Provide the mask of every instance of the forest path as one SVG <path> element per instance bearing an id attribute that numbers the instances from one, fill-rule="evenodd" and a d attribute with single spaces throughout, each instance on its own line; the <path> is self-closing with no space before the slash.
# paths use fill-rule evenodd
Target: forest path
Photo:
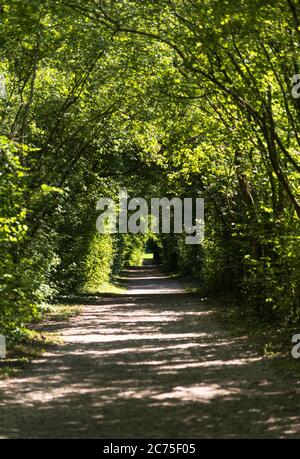
<path id="1" fill-rule="evenodd" d="M 128 271 L 129 287 L 125 294 L 106 298 L 93 298 L 88 300 L 81 315 L 70 321 L 53 326 L 62 335 L 63 343 L 36 360 L 16 377 L 0 382 L 0 438 L 181 438 L 224 437 L 229 438 L 252 437 L 300 437 L 300 408 L 299 385 L 275 369 L 272 360 L 263 359 L 249 344 L 247 337 L 234 338 L 215 321 L 209 305 L 199 297 L 185 293 L 177 281 L 162 274 L 154 266 L 146 265 L 141 268 L 133 268 Z"/>

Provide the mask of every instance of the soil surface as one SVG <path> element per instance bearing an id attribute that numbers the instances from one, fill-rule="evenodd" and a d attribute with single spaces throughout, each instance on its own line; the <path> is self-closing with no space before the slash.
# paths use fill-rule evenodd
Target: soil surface
<path id="1" fill-rule="evenodd" d="M 235 338 L 215 320 L 209 302 L 185 292 L 177 281 L 162 274 L 155 266 L 146 265 L 141 268 L 133 268 L 128 271 L 128 290 L 123 294 L 105 298 L 95 296 L 87 298 L 82 314 L 67 322 L 55 323 L 48 330 L 60 333 L 64 342 L 34 361 L 17 376 L 0 382 L 0 438 L 221 438 L 300 437 L 300 390 L 298 382 L 276 368 L 272 359 L 264 359 L 246 337 Z"/>

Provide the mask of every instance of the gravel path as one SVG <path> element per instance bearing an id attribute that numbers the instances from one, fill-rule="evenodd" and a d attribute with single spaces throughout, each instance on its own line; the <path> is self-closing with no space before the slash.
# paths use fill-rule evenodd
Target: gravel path
<path id="1" fill-rule="evenodd" d="M 48 352 L 28 366 L 18 377 L 0 381 L 0 438 L 181 438 L 224 437 L 229 438 L 252 437 L 300 437 L 300 407 L 299 384 L 274 368 L 272 360 L 263 359 L 251 347 L 245 337 L 234 338 L 214 320 L 209 305 L 198 297 L 185 293 L 176 281 L 160 274 L 156 267 L 147 266 L 128 270 L 129 287 L 125 294 L 107 298 L 91 298 L 85 306 L 82 314 L 68 322 L 54 324 L 52 328 L 62 334 L 63 344 Z"/>

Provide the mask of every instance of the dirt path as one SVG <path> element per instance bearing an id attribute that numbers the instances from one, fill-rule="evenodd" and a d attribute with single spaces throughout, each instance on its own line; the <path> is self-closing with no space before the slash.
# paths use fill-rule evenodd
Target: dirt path
<path id="1" fill-rule="evenodd" d="M 129 288 L 126 294 L 89 302 L 81 315 L 67 323 L 54 325 L 62 335 L 64 342 L 61 346 L 37 360 L 18 377 L 0 382 L 0 438 L 77 438 L 130 438 L 275 437 L 300 437 L 300 392 L 295 383 L 273 369 L 273 363 L 258 356 L 246 340 L 233 338 L 214 321 L 209 306 L 199 298 L 184 293 L 176 281 L 163 276 L 152 266 L 129 270 Z"/>

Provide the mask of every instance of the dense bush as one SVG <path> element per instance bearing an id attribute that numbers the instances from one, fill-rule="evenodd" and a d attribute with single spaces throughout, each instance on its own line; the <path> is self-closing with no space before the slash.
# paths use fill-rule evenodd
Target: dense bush
<path id="1" fill-rule="evenodd" d="M 39 310 L 39 306 L 45 299 L 49 299 L 53 293 L 49 282 L 52 268 L 57 264 L 58 258 L 49 245 L 45 232 L 41 231 L 36 233 L 34 240 L 30 239 L 27 223 L 29 189 L 28 188 L 28 170 L 26 166 L 26 159 L 31 150 L 25 145 L 17 144 L 1 136 L 0 141 L 0 228 L 0 276 L 1 282 L 0 287 L 1 291 L 0 314 L 0 329 L 5 331 L 12 328 L 23 326 L 25 322 L 37 316 Z"/>

